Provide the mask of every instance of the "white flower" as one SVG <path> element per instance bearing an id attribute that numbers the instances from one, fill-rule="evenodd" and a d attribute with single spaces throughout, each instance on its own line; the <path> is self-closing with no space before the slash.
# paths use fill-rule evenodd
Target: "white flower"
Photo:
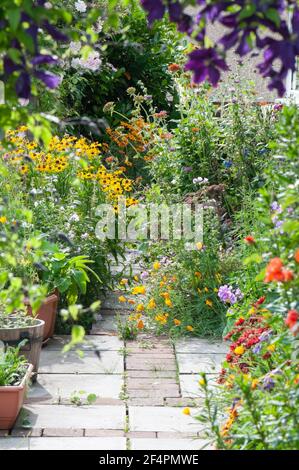
<path id="1" fill-rule="evenodd" d="M 84 1 L 82 0 L 77 0 L 75 3 L 75 8 L 78 12 L 82 13 L 86 12 L 87 8 L 87 7 Z"/>
<path id="2" fill-rule="evenodd" d="M 100 67 L 102 63 L 99 52 L 95 51 L 92 51 L 87 58 L 88 59 L 78 58 L 73 58 L 71 62 L 71 67 L 76 68 L 80 67 L 93 71 L 97 71 Z"/>
<path id="3" fill-rule="evenodd" d="M 78 54 L 80 52 L 82 45 L 80 41 L 72 41 L 69 46 L 70 49 L 73 54 Z"/>
<path id="4" fill-rule="evenodd" d="M 68 219 L 72 222 L 77 222 L 80 220 L 80 216 L 79 218 L 78 214 L 75 213 Z"/>
<path id="5" fill-rule="evenodd" d="M 85 233 L 81 235 L 82 240 L 83 239 L 87 239 L 89 236 L 89 234 L 87 233 Z"/>

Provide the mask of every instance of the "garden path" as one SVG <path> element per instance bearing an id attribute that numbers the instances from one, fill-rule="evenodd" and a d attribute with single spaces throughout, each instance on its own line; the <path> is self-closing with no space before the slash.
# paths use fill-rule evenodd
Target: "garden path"
<path id="1" fill-rule="evenodd" d="M 84 348 L 84 357 L 79 357 L 74 351 L 62 356 L 61 348 L 70 339 L 66 336 L 55 336 L 42 351 L 38 380 L 31 389 L 22 412 L 13 430 L 9 433 L 0 431 L 0 449 L 81 449 L 118 450 L 122 449 L 143 450 L 199 449 L 207 445 L 202 427 L 193 417 L 200 413 L 202 398 L 198 384 L 198 371 L 204 371 L 214 377 L 219 369 L 225 350 L 223 343 L 204 339 L 191 338 L 180 340 L 173 344 L 168 338 L 142 334 L 136 341 L 122 341 L 117 336 L 117 315 L 124 319 L 129 311 L 118 301 L 119 291 L 109 293 L 104 301 L 101 313 Z M 87 405 L 88 394 L 97 395 L 96 401 Z M 189 416 L 181 411 L 188 406 L 191 411 Z M 130 260 L 137 272 L 138 267 Z"/>

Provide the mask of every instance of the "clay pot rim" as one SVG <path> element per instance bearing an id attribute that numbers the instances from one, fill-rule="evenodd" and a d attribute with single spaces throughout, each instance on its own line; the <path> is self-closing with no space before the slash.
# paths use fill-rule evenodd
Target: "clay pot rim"
<path id="1" fill-rule="evenodd" d="M 16 327 L 9 327 L 1 328 L 0 326 L 0 331 L 4 331 L 21 330 L 25 330 L 33 328 L 37 328 L 41 326 L 44 326 L 45 322 L 46 321 L 36 318 L 34 318 L 34 321 L 37 323 L 33 325 L 29 325 L 21 327 L 20 326 Z M 11 318 L 17 317 L 17 315 L 11 315 Z"/>
<path id="2" fill-rule="evenodd" d="M 1 392 L 1 391 L 10 392 L 14 392 L 17 390 L 23 390 L 26 385 L 28 381 L 32 375 L 34 366 L 32 364 L 28 363 L 26 364 L 27 368 L 23 378 L 20 384 L 18 385 L 12 385 L 4 386 L 0 386 L 0 394 Z"/>

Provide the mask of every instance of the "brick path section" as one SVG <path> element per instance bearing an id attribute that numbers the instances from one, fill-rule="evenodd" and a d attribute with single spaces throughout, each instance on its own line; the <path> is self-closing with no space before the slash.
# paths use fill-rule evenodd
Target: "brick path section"
<path id="1" fill-rule="evenodd" d="M 203 404 L 198 385 L 198 372 L 206 371 L 214 383 L 226 348 L 222 343 L 190 338 L 178 341 L 175 345 L 167 338 L 141 334 L 136 341 L 123 342 L 117 338 L 117 317 L 124 318 L 130 313 L 118 301 L 119 292 L 108 293 L 102 305 L 102 310 L 83 348 L 84 356 L 80 357 L 74 352 L 63 355 L 60 350 L 71 339 L 66 336 L 55 336 L 42 351 L 38 379 L 29 392 L 25 405 L 12 431 L 0 431 L 0 450 L 80 449 L 111 450 L 196 450 L 209 447 L 198 421 L 194 419 Z M 97 399 L 91 404 L 87 404 L 87 398 L 92 393 Z M 185 415 L 182 411 L 185 406 L 191 407 L 191 415 Z M 129 258 L 131 264 L 135 256 L 134 252 Z M 133 271 L 138 272 L 137 266 L 133 264 Z"/>

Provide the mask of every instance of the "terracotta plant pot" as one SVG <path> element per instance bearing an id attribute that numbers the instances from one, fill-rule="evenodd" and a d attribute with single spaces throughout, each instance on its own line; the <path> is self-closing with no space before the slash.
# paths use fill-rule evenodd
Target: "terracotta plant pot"
<path id="1" fill-rule="evenodd" d="M 29 364 L 25 375 L 20 385 L 12 386 L 0 386 L 0 430 L 8 430 L 12 428 L 23 405 L 26 391 L 27 385 L 32 374 L 33 369 L 33 365 Z"/>
<path id="2" fill-rule="evenodd" d="M 45 323 L 43 337 L 43 345 L 47 343 L 54 333 L 55 324 L 57 315 L 57 309 L 59 297 L 57 292 L 55 292 L 48 296 L 43 303 L 37 312 L 36 317 L 37 318 L 44 321 Z M 28 306 L 28 311 L 32 316 L 32 310 L 30 306 Z"/>
<path id="3" fill-rule="evenodd" d="M 4 344 L 5 347 L 9 346 L 16 347 L 22 341 L 26 339 L 26 343 L 20 349 L 20 354 L 26 357 L 28 363 L 33 364 L 34 379 L 35 381 L 37 375 L 42 344 L 43 339 L 44 321 L 39 319 L 34 319 L 34 326 L 7 328 L 0 328 L 0 339 Z M 17 316 L 10 317 L 17 322 L 18 318 Z"/>

